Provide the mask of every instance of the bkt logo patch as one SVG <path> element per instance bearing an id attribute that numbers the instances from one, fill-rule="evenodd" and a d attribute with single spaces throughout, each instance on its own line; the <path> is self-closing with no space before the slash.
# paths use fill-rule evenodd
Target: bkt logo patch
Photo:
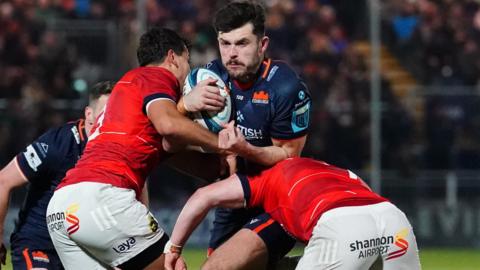
<path id="1" fill-rule="evenodd" d="M 115 252 L 120 254 L 124 253 L 128 253 L 136 244 L 136 240 L 134 237 L 130 237 L 125 241 L 115 247 L 112 248 Z"/>
<path id="2" fill-rule="evenodd" d="M 156 232 L 158 229 L 158 223 L 154 217 L 150 214 L 149 214 L 148 218 L 149 222 L 149 226 L 152 232 Z"/>

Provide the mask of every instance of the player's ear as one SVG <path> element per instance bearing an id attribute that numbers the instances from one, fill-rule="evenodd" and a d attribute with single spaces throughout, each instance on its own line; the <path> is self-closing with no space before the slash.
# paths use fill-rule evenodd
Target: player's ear
<path id="1" fill-rule="evenodd" d="M 178 57 L 172 49 L 169 49 L 167 53 L 167 55 L 166 60 L 169 65 L 172 65 L 176 67 L 177 69 L 179 66 L 178 61 Z"/>
<path id="2" fill-rule="evenodd" d="M 263 36 L 260 40 L 259 53 L 264 54 L 266 51 L 268 47 L 269 43 L 269 37 L 267 36 Z"/>
<path id="3" fill-rule="evenodd" d="M 93 121 L 93 123 L 92 121 L 92 119 L 94 119 L 94 118 L 93 114 L 94 114 L 93 110 L 90 106 L 86 106 L 84 111 L 85 117 L 85 121 L 89 122 L 87 121 L 92 122 L 89 124 L 94 124 L 94 120 Z"/>

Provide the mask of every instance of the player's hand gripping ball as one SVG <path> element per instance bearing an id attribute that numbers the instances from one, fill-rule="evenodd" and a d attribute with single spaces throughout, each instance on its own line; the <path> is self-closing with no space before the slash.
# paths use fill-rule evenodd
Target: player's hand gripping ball
<path id="1" fill-rule="evenodd" d="M 200 124 L 214 133 L 218 133 L 222 129 L 222 125 L 227 123 L 230 121 L 232 114 L 232 105 L 230 96 L 230 92 L 224 81 L 214 72 L 208 69 L 202 68 L 196 68 L 190 72 L 185 81 L 183 91 L 183 95 L 187 95 L 197 84 L 199 82 L 209 78 L 217 79 L 216 83 L 220 91 L 220 93 L 225 99 L 225 105 L 222 110 L 218 112 L 204 111 L 197 112 L 191 113 L 192 120 Z"/>

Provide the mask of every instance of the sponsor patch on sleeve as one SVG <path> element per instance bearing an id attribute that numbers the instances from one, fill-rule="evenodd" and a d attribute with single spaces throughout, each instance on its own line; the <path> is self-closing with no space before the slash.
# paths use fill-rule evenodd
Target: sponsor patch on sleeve
<path id="1" fill-rule="evenodd" d="M 300 107 L 294 111 L 293 110 L 292 116 L 291 125 L 293 132 L 299 132 L 304 130 L 308 128 L 309 122 L 309 116 L 310 106 L 311 102 L 307 102 L 307 103 Z"/>
<path id="2" fill-rule="evenodd" d="M 38 154 L 32 145 L 30 145 L 25 149 L 27 150 L 23 153 L 28 163 L 32 170 L 36 172 L 38 171 L 38 167 L 42 164 L 42 160 L 40 158 Z"/>

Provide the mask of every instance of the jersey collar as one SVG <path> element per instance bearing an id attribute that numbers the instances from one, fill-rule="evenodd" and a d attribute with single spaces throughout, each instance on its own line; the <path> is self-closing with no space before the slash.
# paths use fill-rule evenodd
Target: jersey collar
<path id="1" fill-rule="evenodd" d="M 88 136 L 85 127 L 85 121 L 84 119 L 80 119 L 77 123 L 77 128 L 79 132 L 80 136 L 80 140 L 81 142 L 85 142 L 88 138 Z"/>

